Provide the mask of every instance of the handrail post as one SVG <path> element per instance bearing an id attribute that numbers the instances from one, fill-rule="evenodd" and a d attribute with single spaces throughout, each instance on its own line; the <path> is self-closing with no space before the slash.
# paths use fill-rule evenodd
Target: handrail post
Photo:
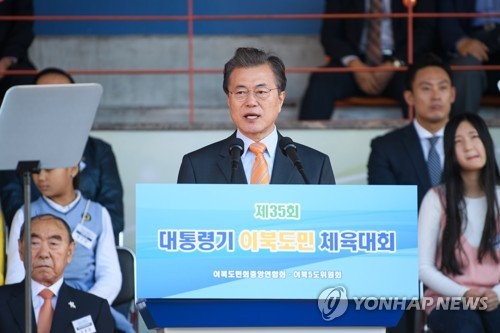
<path id="1" fill-rule="evenodd" d="M 407 56 L 407 64 L 410 65 L 413 63 L 413 8 L 416 4 L 418 0 L 402 0 L 404 5 L 408 8 L 407 29 Z M 408 108 L 408 116 L 411 121 L 414 117 L 414 111 L 413 106 L 409 105 Z"/>

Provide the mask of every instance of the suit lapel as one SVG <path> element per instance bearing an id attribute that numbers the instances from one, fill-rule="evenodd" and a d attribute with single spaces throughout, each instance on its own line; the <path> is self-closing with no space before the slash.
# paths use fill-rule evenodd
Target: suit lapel
<path id="1" fill-rule="evenodd" d="M 413 123 L 410 123 L 405 130 L 405 135 L 403 140 L 403 144 L 408 155 L 411 160 L 416 173 L 418 178 L 418 183 L 424 185 L 424 188 L 430 188 L 430 179 L 425 158 L 423 154 L 422 148 L 420 143 L 420 139 L 414 127 Z"/>
<path id="2" fill-rule="evenodd" d="M 51 332 L 64 332 L 66 331 L 70 321 L 73 316 L 69 313 L 70 309 L 69 303 L 70 297 L 68 293 L 68 289 L 67 285 L 63 282 L 59 291 L 58 295 L 51 328 Z"/>
<path id="3" fill-rule="evenodd" d="M 362 19 L 349 19 L 345 20 L 345 25 L 349 39 L 353 41 L 358 44 L 361 39 L 362 34 L 365 20 L 364 18 Z M 344 13 L 365 13 L 365 0 L 345 0 L 344 3 Z"/>
<path id="4" fill-rule="evenodd" d="M 273 165 L 273 171 L 270 183 L 273 184 L 286 184 L 290 183 L 295 173 L 295 167 L 281 151 L 278 146 L 276 149 Z M 219 155 L 218 167 L 228 183 L 230 183 L 231 171 L 231 158 L 229 152 L 229 146 L 236 135 L 235 131 L 231 136 L 222 142 L 221 148 Z M 235 179 L 235 184 L 248 184 L 246 178 L 242 162 L 240 160 Z M 283 137 L 278 131 L 278 141 Z"/>
<path id="5" fill-rule="evenodd" d="M 232 141 L 236 136 L 236 131 L 231 136 L 222 142 L 221 149 L 219 153 L 219 159 L 217 163 L 220 170 L 226 180 L 226 183 L 230 184 L 231 178 L 231 157 L 229 151 L 229 147 Z M 240 160 L 238 168 L 236 172 L 235 179 L 235 184 L 247 184 L 246 178 L 241 160 Z"/>
<path id="6" fill-rule="evenodd" d="M 25 330 L 24 305 L 25 307 L 24 294 L 24 279 L 22 282 L 16 285 L 16 295 L 8 302 L 15 322 L 20 327 L 20 331 L 24 332 Z M 36 319 L 33 311 L 33 307 L 31 307 L 32 311 L 32 332 L 37 332 Z"/>
<path id="7" fill-rule="evenodd" d="M 281 151 L 278 145 L 276 149 L 273 165 L 273 170 L 271 179 L 270 184 L 287 184 L 291 183 L 291 180 L 295 172 L 295 168 L 293 164 L 289 160 Z M 283 137 L 278 131 L 278 142 Z"/>

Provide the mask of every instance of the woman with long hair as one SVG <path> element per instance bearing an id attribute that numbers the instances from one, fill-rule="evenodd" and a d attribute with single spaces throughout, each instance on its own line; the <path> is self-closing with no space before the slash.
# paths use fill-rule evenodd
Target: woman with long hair
<path id="1" fill-rule="evenodd" d="M 499 306 L 500 292 L 500 220 L 499 216 L 500 176 L 496 162 L 493 140 L 483 119 L 476 114 L 466 113 L 454 116 L 446 126 L 444 134 L 445 161 L 444 166 L 444 184 L 432 188 L 424 198 L 419 212 L 418 231 L 419 277 L 427 288 L 425 295 L 432 298 L 433 302 L 426 310 L 428 314 L 428 323 L 433 333 L 448 332 L 498 332 L 500 325 L 500 310 Z"/>

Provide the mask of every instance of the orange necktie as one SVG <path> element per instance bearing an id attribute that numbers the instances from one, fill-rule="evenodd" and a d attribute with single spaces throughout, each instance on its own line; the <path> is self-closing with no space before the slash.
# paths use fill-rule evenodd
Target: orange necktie
<path id="1" fill-rule="evenodd" d="M 38 294 L 45 300 L 40 310 L 38 320 L 38 328 L 37 333 L 50 333 L 53 315 L 54 311 L 52 307 L 51 300 L 54 295 L 50 289 L 44 289 Z"/>
<path id="2" fill-rule="evenodd" d="M 252 169 L 251 180 L 251 184 L 269 184 L 270 178 L 267 163 L 263 154 L 267 148 L 263 143 L 257 142 L 249 145 L 249 150 L 256 155 Z"/>

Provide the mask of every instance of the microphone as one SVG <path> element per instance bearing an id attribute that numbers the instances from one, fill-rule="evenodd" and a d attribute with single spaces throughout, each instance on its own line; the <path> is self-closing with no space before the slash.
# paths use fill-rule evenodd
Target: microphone
<path id="1" fill-rule="evenodd" d="M 231 174 L 230 183 L 233 185 L 236 172 L 237 169 L 239 164 L 240 158 L 244 150 L 244 144 L 243 140 L 238 138 L 234 138 L 231 143 L 229 147 L 229 151 L 231 156 Z"/>
<path id="2" fill-rule="evenodd" d="M 310 184 L 310 183 L 305 172 L 301 161 L 297 154 L 296 148 L 297 150 L 297 148 L 291 138 L 287 137 L 282 137 L 284 138 L 280 139 L 278 144 L 283 154 L 289 158 L 301 175 L 305 183 L 306 184 Z"/>

